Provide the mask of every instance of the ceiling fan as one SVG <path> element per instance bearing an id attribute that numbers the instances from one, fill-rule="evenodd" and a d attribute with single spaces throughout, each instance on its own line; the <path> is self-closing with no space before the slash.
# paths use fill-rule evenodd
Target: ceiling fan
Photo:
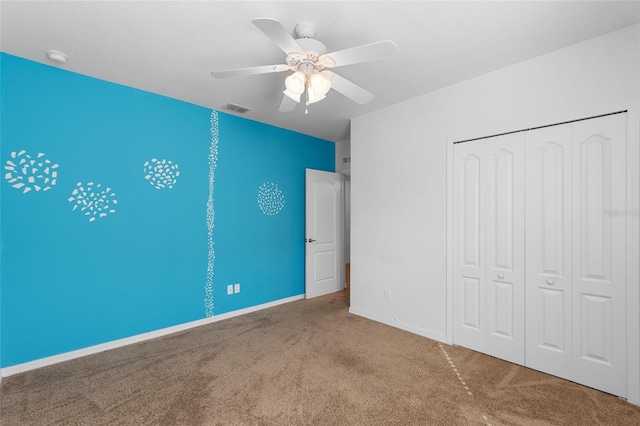
<path id="1" fill-rule="evenodd" d="M 285 79 L 284 95 L 279 110 L 283 112 L 293 111 L 303 95 L 305 106 L 319 101 L 325 98 L 328 91 L 333 89 L 360 104 L 365 104 L 373 99 L 373 94 L 352 82 L 329 70 L 337 67 L 382 59 L 394 55 L 399 50 L 394 42 L 387 40 L 328 53 L 325 45 L 313 38 L 316 28 L 311 22 L 300 22 L 295 29 L 298 39 L 294 39 L 277 20 L 269 18 L 256 18 L 251 22 L 287 54 L 285 64 L 268 65 L 215 72 L 210 73 L 214 78 L 223 78 L 289 71 L 294 72 Z"/>

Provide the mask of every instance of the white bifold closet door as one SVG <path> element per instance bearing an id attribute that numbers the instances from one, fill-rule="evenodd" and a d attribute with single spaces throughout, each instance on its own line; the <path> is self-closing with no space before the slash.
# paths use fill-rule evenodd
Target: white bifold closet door
<path id="1" fill-rule="evenodd" d="M 524 145 L 523 132 L 508 135 L 456 144 L 454 148 L 454 221 L 455 225 L 454 262 L 454 343 L 519 364 L 524 364 Z"/>
<path id="2" fill-rule="evenodd" d="M 623 397 L 627 396 L 626 297 L 626 214 L 626 192 L 626 113 L 602 117 L 462 143 L 454 144 L 454 343 Z"/>
<path id="3" fill-rule="evenodd" d="M 626 395 L 626 217 L 615 212 L 626 212 L 626 114 L 617 114 L 528 132 L 526 142 L 526 284 L 526 365 L 533 368 L 620 396 Z"/>

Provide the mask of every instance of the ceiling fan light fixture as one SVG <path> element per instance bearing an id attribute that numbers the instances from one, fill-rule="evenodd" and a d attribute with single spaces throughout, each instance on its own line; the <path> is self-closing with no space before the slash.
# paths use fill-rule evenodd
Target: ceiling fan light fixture
<path id="1" fill-rule="evenodd" d="M 313 90 L 309 90 L 308 93 L 308 104 L 312 104 L 316 102 L 320 101 L 326 98 L 327 97 L 323 94 L 316 94 Z"/>
<path id="2" fill-rule="evenodd" d="M 290 92 L 299 96 L 304 92 L 306 85 L 306 77 L 302 72 L 297 71 L 285 79 L 285 83 L 286 89 Z"/>
<path id="3" fill-rule="evenodd" d="M 322 96 L 323 99 L 331 87 L 331 82 L 319 73 L 315 73 L 309 78 L 309 83 L 312 90 L 311 90 L 315 96 Z"/>
<path id="4" fill-rule="evenodd" d="M 283 91 L 284 94 L 293 100 L 299 103 L 301 94 L 297 94 L 290 91 L 290 90 L 287 89 Z"/>

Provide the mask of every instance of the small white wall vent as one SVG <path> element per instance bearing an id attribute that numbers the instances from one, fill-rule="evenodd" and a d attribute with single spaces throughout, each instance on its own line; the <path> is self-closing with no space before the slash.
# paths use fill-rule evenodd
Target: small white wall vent
<path id="1" fill-rule="evenodd" d="M 231 103 L 226 103 L 224 107 L 226 110 L 235 112 L 240 114 L 244 114 L 249 111 L 250 111 L 250 109 L 246 107 Z"/>

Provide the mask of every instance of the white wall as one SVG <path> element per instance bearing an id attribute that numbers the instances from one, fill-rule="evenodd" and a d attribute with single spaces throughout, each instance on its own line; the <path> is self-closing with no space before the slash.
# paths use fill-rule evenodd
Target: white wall
<path id="1" fill-rule="evenodd" d="M 344 253 L 345 263 L 350 263 L 350 258 L 351 250 L 350 246 L 351 234 L 351 179 L 350 175 L 345 175 L 344 184 Z"/>
<path id="2" fill-rule="evenodd" d="M 351 125 L 352 184 L 351 209 L 351 312 L 390 324 L 439 340 L 445 340 L 447 319 L 446 278 L 446 139 L 451 137 L 488 135 L 497 130 L 515 130 L 535 121 L 559 118 L 617 104 L 636 101 L 640 98 L 640 25 L 636 25 L 430 93 L 396 105 L 353 119 Z M 384 290 L 389 289 L 390 300 L 384 300 Z"/>
<path id="3" fill-rule="evenodd" d="M 350 174 L 350 164 L 344 164 L 343 159 L 350 156 L 351 146 L 350 140 L 349 139 L 341 141 L 335 143 L 335 171 L 339 173 Z"/>
<path id="4" fill-rule="evenodd" d="M 351 147 L 350 140 L 348 139 L 335 143 L 335 168 L 336 172 L 345 174 L 344 201 L 344 259 L 345 263 L 350 263 L 350 220 L 351 216 L 350 209 L 351 200 L 350 163 L 347 164 L 343 163 L 343 158 L 351 156 Z"/>

